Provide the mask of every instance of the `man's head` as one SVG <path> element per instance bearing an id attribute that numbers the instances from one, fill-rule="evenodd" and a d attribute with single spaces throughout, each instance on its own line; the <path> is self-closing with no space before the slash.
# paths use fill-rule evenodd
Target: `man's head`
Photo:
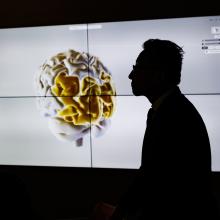
<path id="1" fill-rule="evenodd" d="M 151 39 L 143 43 L 143 51 L 139 55 L 136 61 L 136 65 L 134 66 L 132 71 L 129 75 L 129 77 L 132 81 L 132 88 L 134 95 L 144 95 L 148 98 L 151 98 L 151 96 L 157 96 L 161 94 L 165 91 L 179 84 L 180 83 L 182 63 L 183 56 L 184 52 L 181 47 L 170 41 L 166 40 L 155 39 Z"/>

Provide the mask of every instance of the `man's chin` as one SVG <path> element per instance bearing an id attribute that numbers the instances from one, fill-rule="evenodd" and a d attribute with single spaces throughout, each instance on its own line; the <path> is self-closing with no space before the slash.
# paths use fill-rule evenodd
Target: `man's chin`
<path id="1" fill-rule="evenodd" d="M 132 88 L 132 91 L 135 96 L 142 96 L 143 94 L 144 93 L 139 90 Z"/>

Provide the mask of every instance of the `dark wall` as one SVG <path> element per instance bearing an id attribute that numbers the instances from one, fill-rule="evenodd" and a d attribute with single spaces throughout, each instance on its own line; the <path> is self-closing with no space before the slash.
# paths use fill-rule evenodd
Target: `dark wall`
<path id="1" fill-rule="evenodd" d="M 14 212 L 18 209 L 25 210 L 25 212 L 31 211 L 38 219 L 67 219 L 77 217 L 86 217 L 90 215 L 96 203 L 100 201 L 106 202 L 115 205 L 121 196 L 127 189 L 134 179 L 136 174 L 136 170 L 124 169 L 106 169 L 84 168 L 73 168 L 51 167 L 36 167 L 14 166 L 0 166 L 0 186 L 1 202 L 5 202 L 5 198 L 3 201 L 2 193 L 11 198 L 6 198 L 14 202 L 10 203 L 7 211 Z M 220 172 L 213 172 L 213 191 L 218 203 L 220 209 Z M 2 209 L 0 215 L 0 219 L 2 219 Z M 22 192 L 27 193 L 23 196 Z M 9 183 L 6 185 L 1 183 Z M 23 203 L 25 207 L 22 208 Z M 16 192 L 17 189 L 20 192 Z"/>
<path id="2" fill-rule="evenodd" d="M 135 0 L 127 1 L 121 0 L 101 1 L 95 0 L 91 1 L 55 0 L 37 0 L 39 1 L 30 0 L 8 1 L 5 0 L 1 2 L 0 9 L 0 27 L 11 27 L 28 26 L 51 25 L 60 24 L 83 23 L 89 22 L 112 21 L 127 20 L 150 19 L 163 18 L 182 17 L 195 16 L 218 15 L 220 14 L 219 1 L 213 1 L 205 4 L 201 3 L 192 4 L 191 2 L 183 1 L 172 1 L 174 2 L 164 1 Z"/>
<path id="3" fill-rule="evenodd" d="M 136 170 L 108 169 L 102 169 L 43 167 L 5 166 L 0 166 L 1 173 L 7 173 L 21 180 L 29 195 L 34 212 L 38 214 L 40 218 L 53 219 L 64 217 L 83 216 L 87 216 L 90 212 L 96 202 L 100 200 L 115 204 L 120 196 L 127 188 L 135 176 Z M 179 17 L 220 15 L 220 10 L 219 3 L 205 4 L 205 6 L 201 3 L 193 6 L 192 4 L 178 1 L 174 4 L 169 3 L 168 1 L 161 3 L 157 1 L 127 1 L 123 3 L 123 1 L 81 1 L 71 1 L 63 0 L 43 1 L 21 0 L 19 1 L 7 1 L 1 2 L 0 11 L 0 27 L 10 27 L 33 26 L 45 25 L 68 24 L 92 22 L 117 21 L 127 20 L 150 19 Z M 216 197 L 220 202 L 220 173 L 216 172 L 213 175 L 213 187 Z M 7 188 L 1 189 L 7 196 Z"/>
<path id="4" fill-rule="evenodd" d="M 9 210 L 13 212 L 13 211 L 17 210 L 16 204 L 25 204 L 25 210 L 29 209 L 40 219 L 56 219 L 76 217 L 84 217 L 89 216 L 97 202 L 102 201 L 112 204 L 116 204 L 121 195 L 125 192 L 129 185 L 132 181 L 136 174 L 136 170 L 108 169 L 82 168 L 41 167 L 10 166 L 0 166 L 0 186 L 1 202 L 2 200 L 2 193 L 9 196 L 9 200 L 14 200 L 14 202 L 9 204 Z M 31 204 L 31 208 L 26 204 L 27 200 Z M 2 217 L 0 211 L 0 219 Z"/>

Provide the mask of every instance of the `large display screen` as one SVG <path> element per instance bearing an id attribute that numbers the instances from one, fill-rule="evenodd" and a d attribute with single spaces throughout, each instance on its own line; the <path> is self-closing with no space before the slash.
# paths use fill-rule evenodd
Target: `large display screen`
<path id="1" fill-rule="evenodd" d="M 0 164 L 5 165 L 48 166 L 79 167 L 124 168 L 136 169 L 140 167 L 142 143 L 146 125 L 147 112 L 151 105 L 145 97 L 135 97 L 132 92 L 128 76 L 145 41 L 151 38 L 170 40 L 183 47 L 185 52 L 182 71 L 181 91 L 186 95 L 197 108 L 205 121 L 210 138 L 212 154 L 212 171 L 220 171 L 220 140 L 218 133 L 220 126 L 220 83 L 220 16 L 204 17 L 181 18 L 84 24 L 0 29 L 0 77 Z"/>

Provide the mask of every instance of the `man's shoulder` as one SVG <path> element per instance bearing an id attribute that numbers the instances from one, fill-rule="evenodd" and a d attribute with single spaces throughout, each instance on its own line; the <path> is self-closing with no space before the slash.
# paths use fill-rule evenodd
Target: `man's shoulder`
<path id="1" fill-rule="evenodd" d="M 191 101 L 183 94 L 181 92 L 179 89 L 176 89 L 163 103 L 158 111 L 158 115 L 161 117 L 170 121 L 176 122 L 183 121 L 181 122 L 196 121 L 203 121 L 201 115 Z"/>

